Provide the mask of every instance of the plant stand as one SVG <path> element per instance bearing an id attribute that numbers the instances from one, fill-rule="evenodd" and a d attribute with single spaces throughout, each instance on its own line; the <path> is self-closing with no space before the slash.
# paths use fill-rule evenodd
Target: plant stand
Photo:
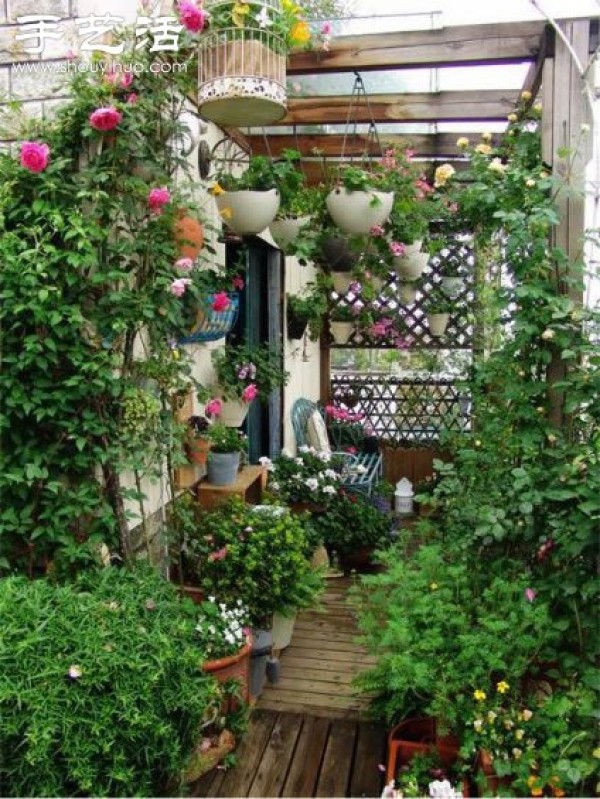
<path id="1" fill-rule="evenodd" d="M 199 484 L 197 491 L 197 501 L 203 508 L 210 509 L 217 507 L 225 502 L 232 496 L 238 496 L 246 502 L 252 504 L 260 504 L 263 491 L 266 486 L 267 478 L 267 471 L 261 466 L 246 466 L 238 473 L 234 483 L 220 487 L 204 481 Z"/>

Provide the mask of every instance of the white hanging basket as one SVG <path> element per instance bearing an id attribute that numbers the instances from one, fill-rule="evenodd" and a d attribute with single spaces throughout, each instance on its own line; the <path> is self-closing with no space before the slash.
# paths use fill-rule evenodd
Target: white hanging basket
<path id="1" fill-rule="evenodd" d="M 344 232 L 355 235 L 365 235 L 369 233 L 372 227 L 384 224 L 390 216 L 394 198 L 394 192 L 362 191 L 348 191 L 344 188 L 336 188 L 329 193 L 326 199 L 327 209 L 336 226 Z"/>
<path id="2" fill-rule="evenodd" d="M 344 294 L 348 292 L 350 286 L 354 279 L 350 272 L 332 272 L 331 276 L 334 290 L 339 294 Z"/>
<path id="3" fill-rule="evenodd" d="M 300 216 L 302 217 L 276 219 L 270 224 L 269 228 L 272 238 L 279 248 L 285 252 L 288 247 L 296 240 L 302 228 L 309 223 L 311 216 Z"/>
<path id="4" fill-rule="evenodd" d="M 286 51 L 282 39 L 271 30 L 273 26 L 260 28 L 253 16 L 248 16 L 243 27 L 236 27 L 231 19 L 231 26 L 213 30 L 209 28 L 200 38 L 199 53 L 199 82 L 198 97 L 199 113 L 203 118 L 224 126 L 264 126 L 280 120 L 286 114 Z M 205 8 L 215 18 L 230 18 L 233 5 L 231 0 L 207 0 Z M 261 4 L 270 20 L 275 21 L 282 15 L 281 0 L 264 0 Z"/>
<path id="5" fill-rule="evenodd" d="M 415 302 L 417 295 L 418 289 L 413 283 L 409 282 L 405 282 L 400 284 L 400 299 L 403 304 L 409 305 Z"/>
<path id="6" fill-rule="evenodd" d="M 430 335 L 436 337 L 440 337 L 444 335 L 449 322 L 450 314 L 448 313 L 428 313 L 427 318 Z"/>
<path id="7" fill-rule="evenodd" d="M 354 324 L 351 322 L 330 321 L 330 330 L 336 344 L 344 345 L 348 342 L 354 330 Z"/>
<path id="8" fill-rule="evenodd" d="M 454 299 L 464 290 L 464 280 L 460 277 L 442 277 L 441 284 L 441 289 L 449 298 Z"/>
<path id="9" fill-rule="evenodd" d="M 248 235 L 260 233 L 272 223 L 278 211 L 280 203 L 280 194 L 275 188 L 268 191 L 237 191 L 225 192 L 215 197 L 220 216 L 225 224 L 235 233 L 239 235 Z"/>
<path id="10" fill-rule="evenodd" d="M 394 256 L 393 261 L 393 269 L 402 281 L 413 281 L 420 278 L 429 261 L 429 254 L 421 251 L 422 242 L 418 241 L 413 244 L 407 245 L 404 255 L 400 256 Z"/>
<path id="11" fill-rule="evenodd" d="M 218 418 L 226 427 L 240 427 L 243 423 L 247 415 L 251 403 L 244 402 L 241 400 L 228 400 L 223 401 L 221 413 Z"/>

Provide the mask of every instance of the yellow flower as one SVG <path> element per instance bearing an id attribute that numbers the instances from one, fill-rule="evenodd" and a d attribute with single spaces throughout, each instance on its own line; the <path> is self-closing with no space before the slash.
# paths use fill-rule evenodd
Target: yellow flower
<path id="1" fill-rule="evenodd" d="M 282 4 L 285 11 L 286 11 L 293 15 L 296 15 L 300 13 L 300 8 L 291 0 L 283 0 Z"/>
<path id="2" fill-rule="evenodd" d="M 235 2 L 232 11 L 231 15 L 233 23 L 236 27 L 240 28 L 244 27 L 245 23 L 245 17 L 249 14 L 251 9 L 249 5 L 245 3 Z"/>
<path id="3" fill-rule="evenodd" d="M 306 21 L 300 20 L 294 24 L 290 32 L 290 39 L 293 44 L 300 45 L 306 44 L 310 41 L 311 35 L 310 29 Z"/>
<path id="4" fill-rule="evenodd" d="M 526 90 L 522 92 L 521 93 L 521 99 L 526 102 L 532 99 L 532 93 Z"/>
<path id="5" fill-rule="evenodd" d="M 486 693 L 483 691 L 479 689 L 478 689 L 474 691 L 473 696 L 475 700 L 479 702 L 484 701 L 487 697 Z"/>
<path id="6" fill-rule="evenodd" d="M 496 718 L 497 718 L 497 714 L 493 711 L 489 711 L 487 715 L 487 718 L 489 723 L 493 723 Z"/>
<path id="7" fill-rule="evenodd" d="M 466 137 L 459 137 L 457 140 L 456 144 L 459 149 L 466 149 L 469 145 L 469 139 Z"/>
<path id="8" fill-rule="evenodd" d="M 507 692 L 509 690 L 510 686 L 507 682 L 503 681 L 502 681 L 498 683 L 496 687 L 498 692 L 503 694 Z"/>
<path id="9" fill-rule="evenodd" d="M 432 582 L 429 587 L 433 591 L 438 589 L 439 587 L 437 583 L 433 582 Z"/>
<path id="10" fill-rule="evenodd" d="M 441 165 L 435 170 L 434 181 L 434 186 L 437 188 L 444 186 L 451 177 L 455 174 L 455 170 L 453 166 L 447 163 Z"/>
<path id="11" fill-rule="evenodd" d="M 526 721 L 530 720 L 533 715 L 532 711 L 528 709 L 524 709 L 519 715 L 522 720 Z"/>
<path id="12" fill-rule="evenodd" d="M 220 183 L 214 183 L 208 190 L 210 194 L 216 197 L 225 193 L 225 190 L 218 184 Z"/>
<path id="13" fill-rule="evenodd" d="M 545 179 L 549 177 L 549 173 L 544 170 L 543 170 L 539 173 L 539 177 L 542 179 Z"/>
<path id="14" fill-rule="evenodd" d="M 524 731 L 521 729 L 517 729 L 515 732 L 515 736 L 516 740 L 522 740 L 524 736 Z"/>
<path id="15" fill-rule="evenodd" d="M 488 132 L 483 132 L 481 135 L 481 139 L 485 142 L 491 142 L 492 138 L 492 133 Z"/>
<path id="16" fill-rule="evenodd" d="M 225 207 L 219 210 L 219 212 L 221 217 L 226 220 L 230 220 L 233 216 L 233 212 L 231 208 L 229 207 Z"/>
<path id="17" fill-rule="evenodd" d="M 600 747 L 598 747 L 593 750 L 592 755 L 595 759 L 600 759 Z"/>
<path id="18" fill-rule="evenodd" d="M 533 108 L 536 112 L 541 113 L 542 109 L 542 104 L 543 103 L 539 102 L 535 104 L 534 104 Z"/>
<path id="19" fill-rule="evenodd" d="M 481 143 L 476 146 L 475 150 L 479 153 L 485 155 L 490 155 L 492 152 L 492 148 L 489 144 L 485 143 Z"/>
<path id="20" fill-rule="evenodd" d="M 515 747 L 512 749 L 512 753 L 515 759 L 520 759 L 522 755 L 522 751 L 519 747 Z"/>
<path id="21" fill-rule="evenodd" d="M 483 725 L 483 720 L 481 719 L 477 719 L 473 721 L 473 726 L 476 732 L 480 732 Z"/>
<path id="22" fill-rule="evenodd" d="M 531 188 L 535 187 L 536 183 L 536 182 L 534 179 L 530 178 L 525 181 L 525 185 L 529 188 Z"/>
<path id="23" fill-rule="evenodd" d="M 496 157 L 488 164 L 488 169 L 499 174 L 504 174 L 508 169 L 508 164 L 503 164 L 500 158 Z"/>
<path id="24" fill-rule="evenodd" d="M 517 121 L 519 119 L 518 118 L 517 114 L 514 113 L 510 113 L 507 118 L 509 122 L 513 123 Z"/>

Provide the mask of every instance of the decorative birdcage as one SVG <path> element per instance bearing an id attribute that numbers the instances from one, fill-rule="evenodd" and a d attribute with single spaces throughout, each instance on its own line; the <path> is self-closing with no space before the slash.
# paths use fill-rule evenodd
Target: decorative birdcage
<path id="1" fill-rule="evenodd" d="M 261 0 L 260 5 L 244 4 L 248 10 L 241 19 L 234 17 L 237 4 L 229 0 L 212 0 L 205 5 L 211 20 L 209 28 L 200 38 L 199 57 L 199 111 L 201 116 L 222 126 L 263 126 L 278 121 L 286 114 L 286 48 L 284 40 L 274 31 L 278 30 L 277 22 L 282 18 L 281 0 Z"/>
<path id="2" fill-rule="evenodd" d="M 188 344 L 215 341 L 225 337 L 233 328 L 237 320 L 239 308 L 239 294 L 234 292 L 229 294 L 229 306 L 221 311 L 214 310 L 212 306 L 215 295 L 208 295 L 198 311 L 195 326 L 189 334 L 179 340 L 179 344 Z"/>

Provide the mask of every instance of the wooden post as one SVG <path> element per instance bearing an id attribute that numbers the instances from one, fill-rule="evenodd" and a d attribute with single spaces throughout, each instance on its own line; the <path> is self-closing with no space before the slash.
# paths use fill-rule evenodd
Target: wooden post
<path id="1" fill-rule="evenodd" d="M 568 295 L 579 305 L 583 300 L 582 283 L 573 283 L 568 279 L 577 276 L 583 258 L 585 197 L 584 192 L 585 167 L 590 157 L 591 135 L 582 131 L 582 125 L 590 123 L 590 110 L 585 91 L 585 82 L 565 42 L 556 35 L 554 58 L 546 60 L 543 71 L 542 152 L 544 160 L 552 164 L 553 172 L 565 182 L 567 191 L 561 191 L 556 199 L 561 223 L 553 231 L 553 245 L 564 250 L 568 258 L 567 270 L 557 270 L 556 291 Z M 557 348 L 547 369 L 549 409 L 549 422 L 556 427 L 564 426 L 564 393 L 552 387 L 566 376 L 566 366 Z M 587 66 L 589 48 L 590 20 L 560 22 L 561 28 L 582 65 Z"/>

